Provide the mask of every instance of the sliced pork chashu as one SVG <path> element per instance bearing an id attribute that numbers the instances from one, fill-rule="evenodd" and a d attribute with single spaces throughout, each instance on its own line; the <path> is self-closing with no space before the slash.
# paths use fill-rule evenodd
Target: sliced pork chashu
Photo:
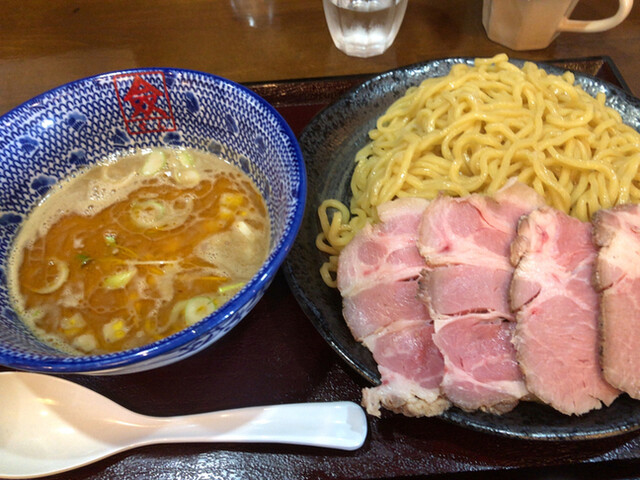
<path id="1" fill-rule="evenodd" d="M 433 416 L 441 413 L 451 405 L 441 394 L 439 389 L 443 371 L 443 358 L 432 341 L 433 324 L 426 306 L 417 298 L 419 273 L 426 266 L 416 247 L 417 228 L 428 201 L 419 199 L 398 199 L 378 206 L 379 223 L 362 229 L 343 250 L 340 255 L 337 275 L 338 287 L 343 298 L 343 316 L 355 339 L 363 343 L 372 353 L 381 375 L 381 385 L 363 390 L 363 405 L 371 415 L 380 416 L 380 407 L 409 416 Z"/>
<path id="2" fill-rule="evenodd" d="M 640 399 L 640 205 L 632 204 L 615 207 L 610 210 L 599 210 L 593 217 L 594 240 L 599 249 L 596 262 L 595 283 L 600 292 L 601 360 L 604 376 L 609 383 L 636 399 Z"/>
<path id="3" fill-rule="evenodd" d="M 605 381 L 600 365 L 599 352 L 598 311 L 599 297 L 591 282 L 597 250 L 592 240 L 591 224 L 580 221 L 550 207 L 544 207 L 522 218 L 519 224 L 517 237 L 512 245 L 512 262 L 515 267 L 511 289 L 511 300 L 517 321 L 514 340 L 518 361 L 523 372 L 527 389 L 540 400 L 567 415 L 579 415 L 612 403 L 620 392 Z"/>
<path id="4" fill-rule="evenodd" d="M 513 270 L 510 260 L 510 245 L 515 237 L 518 218 L 545 204 L 532 188 L 512 181 L 492 197 L 476 194 L 460 198 L 441 196 L 430 203 L 423 215 L 418 238 L 418 247 L 429 267 L 423 271 L 420 282 L 420 296 L 429 308 L 435 327 L 434 341 L 443 355 L 445 364 L 442 391 L 453 404 L 465 410 L 483 410 L 496 413 L 504 413 L 515 407 L 520 399 L 528 395 L 511 340 L 515 319 L 510 311 L 509 288 Z"/>

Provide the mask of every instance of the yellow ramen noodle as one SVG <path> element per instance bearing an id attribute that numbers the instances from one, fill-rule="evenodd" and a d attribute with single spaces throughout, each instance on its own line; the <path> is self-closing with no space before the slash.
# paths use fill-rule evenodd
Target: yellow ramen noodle
<path id="1" fill-rule="evenodd" d="M 475 192 L 492 194 L 513 177 L 532 187 L 545 198 L 548 204 L 582 220 L 588 220 L 597 210 L 618 204 L 640 201 L 640 134 L 622 121 L 618 113 L 605 105 L 605 95 L 600 92 L 595 99 L 574 83 L 574 75 L 567 71 L 561 76 L 549 74 L 532 63 L 525 63 L 521 69 L 509 62 L 507 56 L 503 54 L 487 59 L 476 59 L 473 66 L 462 64 L 454 65 L 447 76 L 427 79 L 393 103 L 369 133 L 370 142 L 355 155 L 356 166 L 351 182 L 352 197 L 349 209 L 332 199 L 323 202 L 318 212 L 322 228 L 316 242 L 319 249 L 329 254 L 331 259 L 320 269 L 326 283 L 335 286 L 334 274 L 339 252 L 365 223 L 376 220 L 376 206 L 398 197 L 419 197 L 431 199 L 440 193 L 455 196 L 464 196 Z"/>
<path id="2" fill-rule="evenodd" d="M 66 183 L 30 214 L 16 239 L 10 270 L 12 296 L 22 317 L 37 335 L 59 348 L 76 354 L 98 354 L 134 348 L 160 339 L 192 325 L 218 308 L 241 288 L 255 273 L 266 258 L 269 244 L 269 220 L 263 199 L 249 178 L 237 168 L 213 155 L 193 150 L 163 149 L 126 156 L 115 162 L 94 167 Z"/>

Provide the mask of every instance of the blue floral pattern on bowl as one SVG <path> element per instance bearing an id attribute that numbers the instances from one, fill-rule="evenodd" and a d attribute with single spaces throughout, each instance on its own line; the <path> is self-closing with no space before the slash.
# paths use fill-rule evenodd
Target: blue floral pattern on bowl
<path id="1" fill-rule="evenodd" d="M 17 369 L 55 373 L 112 374 L 129 373 L 163 366 L 187 357 L 209 346 L 222 337 L 247 315 L 263 295 L 291 247 L 301 223 L 306 197 L 306 173 L 299 146 L 290 128 L 272 106 L 246 88 L 223 78 L 200 72 L 176 69 L 138 69 L 104 74 L 75 81 L 40 95 L 0 117 L 0 258 L 5 259 L 0 267 L 0 364 Z M 270 217 L 272 233 L 270 255 L 261 269 L 235 297 L 216 312 L 190 328 L 147 346 L 125 352 L 96 356 L 71 357 L 40 342 L 23 324 L 12 309 L 7 287 L 6 260 L 20 222 L 56 182 L 106 158 L 127 154 L 136 149 L 155 146 L 183 146 L 213 152 L 242 169 L 253 179 L 265 198 Z"/>

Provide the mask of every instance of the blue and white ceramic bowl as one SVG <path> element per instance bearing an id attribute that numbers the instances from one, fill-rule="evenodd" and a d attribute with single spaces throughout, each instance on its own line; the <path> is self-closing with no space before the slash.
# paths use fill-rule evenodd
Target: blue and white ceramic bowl
<path id="1" fill-rule="evenodd" d="M 108 374 L 130 373 L 163 366 L 185 358 L 211 345 L 236 325 L 255 305 L 264 293 L 290 249 L 301 223 L 306 195 L 306 176 L 302 156 L 294 134 L 274 108 L 246 88 L 214 75 L 178 69 L 141 69 L 108 73 L 76 81 L 42 94 L 0 117 L 0 285 L 0 364 L 22 370 L 57 373 Z M 230 301 L 213 314 L 192 327 L 142 348 L 107 355 L 74 357 L 51 348 L 38 341 L 23 324 L 12 309 L 6 284 L 6 260 L 14 236 L 21 222 L 55 182 L 111 155 L 151 146 L 183 146 L 212 152 L 227 158 L 252 178 L 265 198 L 271 221 L 271 250 L 267 260 L 250 282 Z"/>

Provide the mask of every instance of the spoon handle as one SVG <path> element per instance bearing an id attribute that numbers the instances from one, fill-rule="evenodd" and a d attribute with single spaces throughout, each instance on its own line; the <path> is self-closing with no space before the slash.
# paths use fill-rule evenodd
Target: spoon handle
<path id="1" fill-rule="evenodd" d="M 244 408 L 224 411 L 172 417 L 147 417 L 153 430 L 143 443 L 204 442 L 218 442 L 277 443 L 303 445 L 333 448 L 345 450 L 354 450 L 363 446 L 367 433 L 367 423 L 365 413 L 355 402 L 340 402 L 291 404 Z"/>

